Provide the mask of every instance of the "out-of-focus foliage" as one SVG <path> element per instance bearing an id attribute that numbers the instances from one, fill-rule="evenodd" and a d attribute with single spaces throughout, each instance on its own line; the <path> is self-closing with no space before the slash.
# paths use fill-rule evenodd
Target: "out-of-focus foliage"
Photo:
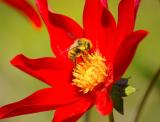
<path id="1" fill-rule="evenodd" d="M 48 86 L 40 82 L 36 79 L 17 69 L 10 65 L 9 61 L 17 54 L 22 53 L 30 57 L 36 58 L 40 57 L 49 56 L 53 55 L 50 49 L 49 41 L 49 37 L 45 27 L 42 28 L 42 30 L 38 30 L 34 29 L 31 25 L 26 19 L 13 9 L 3 4 L 0 4 L 0 68 L 0 106 L 19 100 L 39 89 L 43 88 Z M 157 69 L 160 64 L 160 13 L 160 5 L 158 0 L 142 0 L 140 8 L 137 19 L 136 27 L 137 29 L 142 28 L 149 30 L 150 34 L 140 45 L 138 49 L 135 57 L 133 61 L 125 75 L 127 77 L 131 77 L 130 82 L 131 85 L 137 87 L 137 92 L 130 96 L 124 99 L 124 114 L 123 116 L 114 111 L 115 117 L 116 122 L 131 122 L 135 114 L 136 109 L 143 94 L 151 78 Z M 54 1 L 50 0 L 51 7 L 57 12 L 62 13 L 69 16 L 73 18 L 80 23 L 82 23 L 81 19 L 82 15 L 84 0 L 60 0 Z M 146 105 L 144 112 L 140 121 L 143 122 L 155 122 L 160 120 L 160 117 L 158 113 L 160 113 L 159 105 L 160 101 L 160 81 L 159 81 L 153 91 Z M 30 115 L 17 117 L 4 120 L 1 120 L 1 122 L 49 122 L 52 120 L 53 112 L 44 112 Z M 106 122 L 108 117 L 103 117 L 99 115 L 93 107 L 91 114 L 91 122 Z M 109 0 L 111 9 L 116 17 L 117 6 L 118 0 Z M 83 117 L 82 119 L 78 122 L 83 122 Z"/>

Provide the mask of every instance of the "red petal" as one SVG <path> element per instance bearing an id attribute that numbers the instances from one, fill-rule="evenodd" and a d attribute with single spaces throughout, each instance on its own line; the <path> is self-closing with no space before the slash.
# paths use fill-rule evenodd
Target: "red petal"
<path id="1" fill-rule="evenodd" d="M 110 94 L 108 94 L 106 89 L 102 89 L 98 94 L 96 100 L 96 106 L 99 111 L 102 115 L 107 115 L 111 113 L 113 109 L 111 97 L 110 99 L 109 95 Z"/>
<path id="2" fill-rule="evenodd" d="M 79 38 L 83 36 L 83 31 L 81 27 L 74 21 L 70 18 L 59 14 L 52 13 L 52 12 L 48 10 L 47 0 L 36 0 L 37 4 L 38 7 L 41 15 L 47 27 L 48 31 L 50 35 L 51 45 L 52 49 L 56 56 L 60 57 L 65 55 L 66 57 L 67 55 L 67 51 L 68 49 L 78 37 Z M 66 58 L 65 56 L 64 58 Z"/>
<path id="3" fill-rule="evenodd" d="M 121 44 L 117 52 L 117 54 L 115 58 L 114 67 L 114 76 L 115 80 L 119 80 L 120 78 L 124 73 L 127 68 L 131 62 L 134 55 L 137 47 L 138 45 L 141 41 L 141 40 L 149 33 L 143 30 L 140 30 L 132 33 L 124 39 L 123 43 Z"/>
<path id="4" fill-rule="evenodd" d="M 102 5 L 107 8 L 108 8 L 108 0 L 101 0 Z"/>
<path id="5" fill-rule="evenodd" d="M 62 106 L 79 100 L 79 97 L 75 95 L 73 89 L 68 88 L 70 89 L 64 87 L 63 89 L 48 88 L 40 90 L 36 92 L 30 96 L 20 101 L 11 104 L 5 105 L 7 106 L 0 107 L 0 119 L 16 116 L 33 113 L 45 111 L 52 110 L 58 107 L 62 107 Z"/>
<path id="6" fill-rule="evenodd" d="M 137 13 L 141 0 L 134 0 L 135 4 L 135 20 L 136 18 Z"/>
<path id="7" fill-rule="evenodd" d="M 123 40 L 125 36 L 132 32 L 133 32 L 134 27 L 135 23 L 135 0 L 121 0 L 120 4 L 119 2 L 118 15 L 118 22 L 117 33 L 117 37 L 116 42 L 117 40 L 117 46 L 119 46 Z"/>
<path id="8" fill-rule="evenodd" d="M 70 64 L 64 65 L 59 60 L 52 58 L 47 58 L 34 59 L 30 59 L 26 57 L 23 55 L 17 55 L 11 62 L 12 64 L 23 71 L 35 77 L 52 86 L 60 86 L 67 83 L 71 82 L 71 74 L 72 66 Z"/>
<path id="9" fill-rule="evenodd" d="M 112 48 L 114 33 L 115 35 L 116 24 L 114 19 L 112 15 L 107 8 L 103 6 L 102 1 L 98 0 L 86 0 L 85 6 L 84 8 L 83 19 L 83 23 L 84 27 L 85 37 L 91 40 L 95 49 L 99 49 L 100 51 L 103 55 L 108 57 L 111 56 L 111 52 L 110 49 Z"/>
<path id="10" fill-rule="evenodd" d="M 54 118 L 52 122 L 75 122 L 92 106 L 94 101 L 90 98 L 84 97 L 78 101 L 74 103 L 61 108 L 58 108 L 55 113 Z"/>
<path id="11" fill-rule="evenodd" d="M 41 21 L 37 13 L 33 7 L 25 0 L 1 0 L 5 3 L 6 3 L 11 6 L 15 8 L 21 12 L 23 13 L 30 18 L 30 20 L 36 25 L 34 26 L 41 27 Z"/>

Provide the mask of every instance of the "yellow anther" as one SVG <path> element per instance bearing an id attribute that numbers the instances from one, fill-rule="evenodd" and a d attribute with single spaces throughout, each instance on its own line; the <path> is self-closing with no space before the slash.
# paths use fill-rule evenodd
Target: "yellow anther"
<path id="1" fill-rule="evenodd" d="M 88 92 L 93 90 L 98 84 L 99 86 L 99 84 L 104 82 L 106 77 L 107 77 L 107 70 L 108 70 L 106 65 L 105 62 L 106 61 L 105 58 L 103 58 L 101 54 L 97 52 L 96 52 L 92 54 L 88 54 L 84 56 L 86 57 L 81 57 L 83 58 L 83 62 L 82 62 L 78 64 L 77 63 L 73 71 L 73 84 L 81 88 L 81 91 L 83 91 L 83 93 L 88 93 Z"/>

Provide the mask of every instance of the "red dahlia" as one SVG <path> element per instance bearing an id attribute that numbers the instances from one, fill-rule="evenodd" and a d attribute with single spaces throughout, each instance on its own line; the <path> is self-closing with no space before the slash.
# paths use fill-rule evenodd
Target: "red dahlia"
<path id="1" fill-rule="evenodd" d="M 21 12 L 28 17 L 29 17 L 29 19 L 33 22 L 36 27 L 41 27 L 41 21 L 36 11 L 32 6 L 33 5 L 28 4 L 30 3 L 26 1 L 28 0 L 0 0 L 3 2 L 15 8 L 19 11 Z"/>
<path id="2" fill-rule="evenodd" d="M 74 122 L 79 118 L 90 108 L 95 104 L 98 110 L 102 115 L 106 115 L 112 112 L 112 101 L 109 94 L 113 83 L 121 78 L 132 59 L 139 43 L 147 34 L 147 32 L 143 30 L 133 31 L 136 17 L 136 14 L 140 0 L 121 0 L 119 4 L 118 15 L 118 23 L 116 24 L 114 19 L 107 6 L 107 0 L 86 0 L 83 16 L 83 28 L 70 18 L 66 16 L 54 13 L 48 10 L 47 0 L 36 0 L 39 11 L 45 23 L 50 35 L 51 44 L 51 48 L 56 56 L 56 58 L 48 57 L 37 59 L 30 59 L 21 54 L 17 56 L 10 62 L 15 66 L 22 70 L 46 83 L 52 87 L 40 90 L 28 97 L 18 102 L 7 105 L 0 108 L 0 117 L 1 119 L 20 115 L 51 110 L 56 110 L 54 116 L 53 122 Z"/>

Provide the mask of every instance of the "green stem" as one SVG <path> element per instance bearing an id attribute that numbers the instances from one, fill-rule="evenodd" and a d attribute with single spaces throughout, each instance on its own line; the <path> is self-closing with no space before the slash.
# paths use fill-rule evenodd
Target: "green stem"
<path id="1" fill-rule="evenodd" d="M 142 113 L 143 107 L 144 109 L 145 103 L 146 103 L 149 96 L 154 86 L 160 75 L 160 67 L 158 70 L 151 81 L 142 99 L 139 106 L 135 117 L 134 122 L 138 122 L 140 117 Z"/>
<path id="2" fill-rule="evenodd" d="M 114 122 L 114 118 L 113 111 L 109 116 L 109 122 Z"/>
<path id="3" fill-rule="evenodd" d="M 85 122 L 90 122 L 90 111 L 89 109 L 85 115 Z"/>

